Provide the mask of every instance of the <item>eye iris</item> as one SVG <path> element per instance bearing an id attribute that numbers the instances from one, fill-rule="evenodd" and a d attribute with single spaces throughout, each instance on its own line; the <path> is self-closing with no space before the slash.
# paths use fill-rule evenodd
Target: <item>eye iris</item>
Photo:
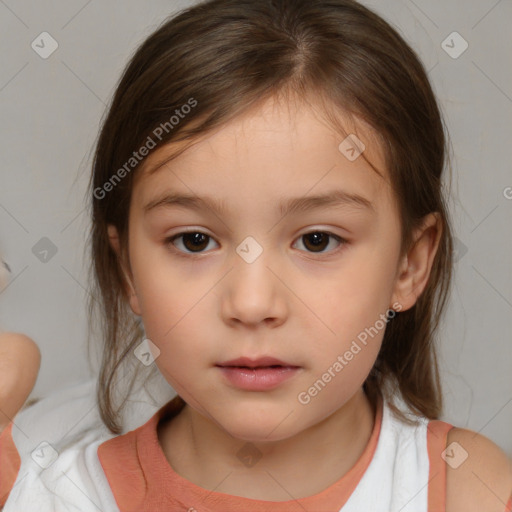
<path id="1" fill-rule="evenodd" d="M 202 233 L 196 233 L 187 233 L 183 234 L 183 242 L 186 248 L 193 251 L 194 249 L 198 250 L 202 250 L 207 246 L 207 242 L 208 236 Z M 194 244 L 200 244 L 200 246 L 194 245 L 190 247 L 187 243 L 188 241 Z"/>
<path id="2" fill-rule="evenodd" d="M 306 241 L 313 240 L 313 246 L 312 244 L 313 249 L 318 249 L 320 245 L 320 250 L 324 250 L 327 245 L 329 236 L 324 233 L 318 232 L 313 232 L 303 236 Z M 304 245 L 309 248 L 307 243 Z M 316 251 L 319 252 L 321 251 Z"/>

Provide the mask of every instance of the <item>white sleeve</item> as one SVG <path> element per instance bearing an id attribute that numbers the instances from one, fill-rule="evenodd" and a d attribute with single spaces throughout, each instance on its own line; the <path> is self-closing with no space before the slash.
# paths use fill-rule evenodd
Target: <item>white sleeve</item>
<path id="1" fill-rule="evenodd" d="M 120 512 L 98 458 L 97 451 L 99 444 L 114 436 L 100 421 L 95 400 L 95 380 L 89 380 L 52 394 L 21 412 L 14 418 L 12 436 L 21 460 L 21 465 L 15 482 L 2 512 L 18 512 L 22 510 L 36 510 L 40 512 Z"/>

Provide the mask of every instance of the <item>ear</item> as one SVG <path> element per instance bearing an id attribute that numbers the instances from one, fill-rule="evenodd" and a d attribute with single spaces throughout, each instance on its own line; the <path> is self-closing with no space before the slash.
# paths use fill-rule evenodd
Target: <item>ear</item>
<path id="1" fill-rule="evenodd" d="M 133 277 L 130 270 L 126 266 L 124 257 L 121 251 L 119 235 L 117 229 L 114 225 L 109 225 L 107 226 L 109 241 L 110 245 L 116 254 L 123 273 L 126 288 L 125 290 L 129 299 L 130 307 L 135 315 L 141 316 L 141 311 L 138 299 L 133 282 Z"/>
<path id="2" fill-rule="evenodd" d="M 422 224 L 414 233 L 412 245 L 408 252 L 402 259 L 398 269 L 392 301 L 393 304 L 397 302 L 401 305 L 400 312 L 412 308 L 427 285 L 435 255 L 437 251 L 442 231 L 442 226 L 441 219 L 438 213 L 434 212 L 424 217 Z"/>

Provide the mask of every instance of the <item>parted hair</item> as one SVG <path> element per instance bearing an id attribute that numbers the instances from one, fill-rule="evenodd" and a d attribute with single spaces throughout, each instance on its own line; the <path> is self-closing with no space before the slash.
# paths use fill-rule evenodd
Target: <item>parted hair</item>
<path id="1" fill-rule="evenodd" d="M 144 335 L 139 319 L 130 310 L 121 260 L 127 257 L 129 207 L 134 179 L 146 160 L 132 161 L 134 153 L 151 139 L 158 147 L 176 141 L 190 142 L 227 123 L 271 97 L 287 100 L 292 98 L 313 99 L 335 129 L 346 134 L 338 114 L 366 122 L 378 136 L 385 160 L 387 175 L 397 203 L 401 225 L 401 256 L 411 247 L 413 232 L 427 213 L 438 212 L 442 231 L 428 283 L 412 308 L 398 313 L 387 324 L 378 358 L 362 386 L 373 405 L 389 383 L 394 384 L 388 398 L 393 411 L 409 421 L 393 403 L 393 396 L 399 395 L 413 412 L 437 420 L 442 412 L 442 393 L 436 351 L 437 331 L 445 309 L 452 277 L 452 235 L 443 181 L 445 169 L 450 170 L 443 119 L 424 66 L 397 30 L 380 16 L 353 0 L 210 0 L 195 4 L 168 17 L 135 50 L 122 74 L 103 117 L 94 152 L 88 198 L 92 223 L 89 235 L 91 292 L 88 307 L 91 331 L 98 327 L 101 359 L 96 396 L 102 420 L 113 434 L 123 432 L 120 415 L 132 386 L 127 386 L 120 400 L 113 395 L 117 375 Z M 119 257 L 109 243 L 107 225 L 116 226 L 122 251 Z M 168 120 L 179 111 L 179 121 L 172 128 Z"/>

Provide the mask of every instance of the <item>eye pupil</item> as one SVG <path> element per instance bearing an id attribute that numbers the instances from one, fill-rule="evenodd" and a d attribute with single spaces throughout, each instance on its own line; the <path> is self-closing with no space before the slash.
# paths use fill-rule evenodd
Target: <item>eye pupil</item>
<path id="1" fill-rule="evenodd" d="M 208 245 L 204 243 L 209 236 L 198 232 L 193 233 L 187 233 L 183 234 L 183 242 L 187 249 L 191 250 L 196 249 L 201 250 Z M 191 247 L 187 246 L 187 242 L 192 242 L 193 246 Z M 195 244 L 199 244 L 200 246 L 196 245 Z"/>
<path id="2" fill-rule="evenodd" d="M 306 235 L 304 235 L 305 240 L 307 241 L 312 240 L 312 246 L 314 249 L 318 249 L 319 247 L 324 248 L 326 247 L 320 247 L 327 241 L 328 244 L 328 235 L 327 237 L 325 233 L 318 232 L 314 232 Z M 305 243 L 306 248 L 308 245 L 308 243 Z"/>

